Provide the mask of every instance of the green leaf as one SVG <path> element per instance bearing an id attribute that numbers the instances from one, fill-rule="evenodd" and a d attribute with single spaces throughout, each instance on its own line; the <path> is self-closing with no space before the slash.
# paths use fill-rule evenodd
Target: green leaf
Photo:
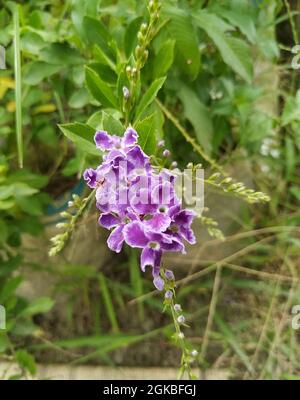
<path id="1" fill-rule="evenodd" d="M 21 315 L 26 317 L 42 313 L 45 313 L 51 310 L 54 304 L 53 300 L 47 297 L 43 297 L 33 300 L 21 313 Z"/>
<path id="2" fill-rule="evenodd" d="M 38 194 L 37 196 L 23 197 L 24 196 L 16 198 L 16 203 L 20 208 L 23 211 L 30 215 L 36 216 L 40 216 L 43 215 L 43 206 L 41 200 L 40 201 Z"/>
<path id="3" fill-rule="evenodd" d="M 36 85 L 38 84 L 46 78 L 56 73 L 62 68 L 61 65 L 51 65 L 47 63 L 40 61 L 34 61 L 34 62 L 27 64 L 25 68 L 24 69 L 23 82 L 29 85 Z"/>
<path id="4" fill-rule="evenodd" d="M 112 107 L 116 109 L 118 108 L 118 103 L 116 98 L 112 90 L 108 85 L 108 84 L 103 81 L 95 71 L 88 67 L 86 67 L 86 82 L 89 90 L 93 97 L 98 101 L 105 107 Z"/>
<path id="5" fill-rule="evenodd" d="M 74 91 L 69 100 L 68 103 L 69 106 L 74 109 L 78 109 L 82 108 L 89 103 L 89 95 L 86 89 L 85 88 L 81 88 Z"/>
<path id="6" fill-rule="evenodd" d="M 95 130 L 90 126 L 86 124 L 80 123 L 72 123 L 70 124 L 59 125 L 59 127 L 65 136 L 71 140 L 77 145 L 79 149 L 86 152 L 90 154 L 97 155 L 99 156 L 101 154 L 100 150 L 96 148 L 94 141 Z"/>
<path id="7" fill-rule="evenodd" d="M 206 12 L 200 12 L 192 16 L 194 21 L 201 29 L 205 30 L 208 35 L 213 41 L 216 46 L 219 50 L 224 61 L 228 65 L 247 82 L 251 83 L 253 74 L 252 67 L 252 59 L 250 49 L 246 42 L 240 39 L 234 37 L 226 36 L 223 30 L 216 25 L 215 21 L 216 15 L 213 16 Z"/>
<path id="8" fill-rule="evenodd" d="M 139 137 L 138 141 L 141 147 L 146 154 L 150 155 L 155 153 L 157 141 L 156 139 L 155 130 L 156 123 L 155 118 L 155 114 L 151 114 L 151 115 L 142 120 L 137 122 L 134 127 L 138 133 Z"/>
<path id="9" fill-rule="evenodd" d="M 144 111 L 155 99 L 159 90 L 160 90 L 163 85 L 165 81 L 166 77 L 162 77 L 154 81 L 146 91 L 142 98 L 141 99 L 137 107 L 135 115 L 135 121 L 139 121 L 138 120 Z"/>
<path id="10" fill-rule="evenodd" d="M 71 66 L 77 65 L 83 63 L 83 59 L 80 55 L 75 49 L 71 48 L 69 44 L 65 43 L 53 43 L 48 46 L 43 48 L 40 53 L 40 59 L 50 64 L 53 64 Z"/>
<path id="11" fill-rule="evenodd" d="M 137 34 L 138 32 L 143 19 L 142 17 L 137 17 L 131 21 L 126 29 L 124 37 L 124 49 L 126 57 L 129 58 L 137 42 Z"/>
<path id="12" fill-rule="evenodd" d="M 290 189 L 290 191 L 297 200 L 300 201 L 300 188 L 297 186 L 292 186 Z"/>
<path id="13" fill-rule="evenodd" d="M 12 278 L 5 282 L 5 284 L 1 287 L 0 300 L 0 304 L 4 304 L 9 298 L 10 296 L 14 295 L 17 288 L 21 283 L 23 280 L 23 278 L 19 276 Z"/>
<path id="14" fill-rule="evenodd" d="M 40 51 L 46 44 L 46 43 L 40 35 L 34 32 L 27 32 L 21 36 L 21 50 L 32 54 L 39 55 Z"/>
<path id="15" fill-rule="evenodd" d="M 173 62 L 174 58 L 174 51 L 175 41 L 173 40 L 167 40 L 167 41 L 163 43 L 156 56 L 155 57 L 153 67 L 153 74 L 154 78 L 158 78 L 165 75 L 171 66 Z"/>
<path id="16" fill-rule="evenodd" d="M 183 85 L 179 91 L 178 95 L 183 104 L 186 118 L 188 119 L 193 126 L 198 140 L 201 146 L 202 146 L 206 153 L 210 154 L 212 149 L 213 127 L 212 122 L 208 108 L 204 105 L 193 91 L 188 87 Z"/>
<path id="17" fill-rule="evenodd" d="M 113 115 L 103 112 L 102 122 L 103 128 L 105 131 L 109 132 L 109 134 L 123 135 L 123 134 L 125 130 L 121 122 L 115 118 L 114 119 Z"/>
<path id="18" fill-rule="evenodd" d="M 16 359 L 19 364 L 21 368 L 26 370 L 31 373 L 30 374 L 34 375 L 35 374 L 37 369 L 34 357 L 25 350 L 17 350 L 16 353 Z"/>
<path id="19" fill-rule="evenodd" d="M 298 90 L 295 97 L 293 96 L 288 96 L 286 100 L 282 116 L 282 125 L 284 126 L 294 121 L 300 121 L 300 90 Z"/>
<path id="20" fill-rule="evenodd" d="M 249 3 L 248 5 L 247 2 L 242 3 L 238 0 L 233 3 L 238 3 L 240 4 L 235 4 L 233 8 L 229 10 L 223 8 L 219 11 L 221 11 L 221 16 L 229 21 L 232 25 L 237 26 L 240 30 L 247 38 L 251 43 L 254 43 L 256 39 L 256 30 L 253 16 L 251 15 Z"/>
<path id="21" fill-rule="evenodd" d="M 190 13 L 178 8 L 173 7 L 169 7 L 165 10 L 166 16 L 170 21 L 168 27 L 172 39 L 175 39 L 179 57 L 179 63 L 182 70 L 190 76 L 192 80 L 195 79 L 198 74 L 200 67 L 200 54 L 197 33 L 193 25 Z"/>
<path id="22" fill-rule="evenodd" d="M 114 71 L 116 70 L 116 66 L 112 59 L 108 57 L 102 49 L 97 45 L 95 45 L 94 48 L 94 56 L 96 60 L 103 64 L 108 66 Z"/>
<path id="23" fill-rule="evenodd" d="M 88 16 L 83 17 L 83 23 L 82 27 L 84 32 L 85 38 L 90 45 L 97 44 L 104 54 L 109 58 L 112 63 L 114 63 L 114 56 L 112 48 L 114 41 L 111 35 L 104 24 L 98 19 Z"/>

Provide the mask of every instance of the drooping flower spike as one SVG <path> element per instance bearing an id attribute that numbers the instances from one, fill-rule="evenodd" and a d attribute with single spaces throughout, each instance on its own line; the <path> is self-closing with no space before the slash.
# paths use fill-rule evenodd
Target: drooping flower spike
<path id="1" fill-rule="evenodd" d="M 114 135 L 110 135 L 104 131 L 96 131 L 95 138 L 96 147 L 104 152 L 103 161 L 96 169 L 89 168 L 84 172 L 83 177 L 89 187 L 96 189 L 96 204 L 101 213 L 99 219 L 99 224 L 105 228 L 111 230 L 107 243 L 109 248 L 116 252 L 121 252 L 124 243 L 135 248 L 141 248 L 141 268 L 144 272 L 147 266 L 152 267 L 153 283 L 158 290 L 163 290 L 164 284 L 161 274 L 161 259 L 164 252 L 185 252 L 184 240 L 193 245 L 196 240 L 191 227 L 195 214 L 192 210 L 183 209 L 180 201 L 175 192 L 175 175 L 170 171 L 164 169 L 158 172 L 150 163 L 150 157 L 146 155 L 138 143 L 138 133 L 129 126 L 122 137 Z M 172 272 L 168 270 L 169 279 L 174 279 Z"/>

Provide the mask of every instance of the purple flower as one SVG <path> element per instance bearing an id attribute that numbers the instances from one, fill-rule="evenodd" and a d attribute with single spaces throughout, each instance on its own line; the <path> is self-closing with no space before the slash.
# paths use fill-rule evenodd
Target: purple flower
<path id="1" fill-rule="evenodd" d="M 167 158 L 168 157 L 172 154 L 171 153 L 168 149 L 165 149 L 163 152 L 163 156 Z"/>
<path id="2" fill-rule="evenodd" d="M 167 290 L 165 293 L 165 299 L 172 299 L 173 296 L 173 292 L 171 290 Z"/>
<path id="3" fill-rule="evenodd" d="M 183 324 L 185 323 L 185 317 L 183 315 L 179 315 L 177 318 L 178 323 Z"/>
<path id="4" fill-rule="evenodd" d="M 160 264 L 162 253 L 165 251 L 183 252 L 184 248 L 183 244 L 175 238 L 170 235 L 149 230 L 149 228 L 146 223 L 134 221 L 126 225 L 124 229 L 124 236 L 126 243 L 132 247 L 142 248 L 141 259 L 141 267 L 144 272 L 147 265 L 150 266 L 154 269 L 160 268 Z M 164 229 L 163 224 L 160 229 Z"/>
<path id="5" fill-rule="evenodd" d="M 86 181 L 88 186 L 91 188 L 96 188 L 97 184 L 97 171 L 92 168 L 89 168 L 84 171 L 83 176 L 84 180 Z"/>
<path id="6" fill-rule="evenodd" d="M 96 147 L 103 151 L 103 162 L 95 169 L 89 168 L 84 172 L 83 176 L 88 186 L 96 190 L 96 206 L 100 211 L 99 224 L 105 228 L 111 231 L 107 241 L 109 248 L 116 252 L 120 252 L 125 241 L 131 247 L 141 248 L 141 268 L 144 272 L 147 265 L 152 268 L 153 282 L 158 291 L 164 288 L 164 281 L 160 275 L 161 257 L 164 252 L 185 252 L 184 240 L 195 244 L 195 237 L 191 227 L 195 214 L 191 211 L 183 208 L 175 192 L 175 183 L 176 175 L 172 172 L 165 169 L 158 171 L 151 166 L 150 157 L 144 153 L 138 143 L 138 133 L 130 126 L 125 132 L 123 136 L 110 135 L 105 131 L 96 131 L 95 138 Z M 165 273 L 167 279 L 174 280 L 174 273 L 168 269 Z M 164 141 L 160 141 L 157 146 L 164 147 Z M 169 156 L 169 150 L 164 150 L 164 156 Z"/>

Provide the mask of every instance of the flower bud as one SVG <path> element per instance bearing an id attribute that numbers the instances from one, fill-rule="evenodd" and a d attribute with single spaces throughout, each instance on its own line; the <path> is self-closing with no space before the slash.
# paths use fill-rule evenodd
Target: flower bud
<path id="1" fill-rule="evenodd" d="M 146 23 L 142 23 L 141 28 L 140 26 L 140 30 L 143 34 L 147 31 L 148 25 Z"/>
<path id="2" fill-rule="evenodd" d="M 178 323 L 183 324 L 185 323 L 185 317 L 183 315 L 179 315 L 177 318 Z"/>
<path id="3" fill-rule="evenodd" d="M 191 356 L 193 357 L 197 357 L 198 353 L 199 352 L 195 349 L 194 348 L 191 352 Z"/>
<path id="4" fill-rule="evenodd" d="M 179 304 L 175 304 L 174 306 L 174 310 L 177 312 L 181 312 L 182 310 L 181 305 Z"/>
<path id="5" fill-rule="evenodd" d="M 170 270 L 166 270 L 165 273 L 165 277 L 169 280 L 175 280 L 175 278 L 174 273 Z"/>
<path id="6" fill-rule="evenodd" d="M 165 299 L 172 299 L 173 296 L 173 292 L 171 290 L 167 290 L 165 293 Z"/>
<path id="7" fill-rule="evenodd" d="M 163 152 L 163 156 L 167 158 L 168 157 L 172 154 L 171 153 L 168 149 L 165 149 Z"/>
<path id="8" fill-rule="evenodd" d="M 162 291 L 164 287 L 164 283 L 163 279 L 159 276 L 158 276 L 154 278 L 153 283 L 157 290 Z"/>
<path id="9" fill-rule="evenodd" d="M 125 86 L 122 88 L 123 92 L 123 96 L 125 100 L 128 100 L 129 96 L 130 98 L 130 93 L 128 88 Z"/>
<path id="10" fill-rule="evenodd" d="M 142 32 L 140 30 L 137 35 L 138 41 L 140 43 L 142 43 L 144 39 L 144 36 Z"/>

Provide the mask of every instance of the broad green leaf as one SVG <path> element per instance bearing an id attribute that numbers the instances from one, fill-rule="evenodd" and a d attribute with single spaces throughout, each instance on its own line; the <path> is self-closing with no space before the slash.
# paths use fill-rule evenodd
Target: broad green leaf
<path id="1" fill-rule="evenodd" d="M 67 137 L 71 140 L 77 145 L 79 149 L 86 152 L 90 154 L 97 155 L 99 156 L 101 154 L 100 150 L 96 148 L 94 141 L 95 130 L 90 126 L 86 124 L 80 123 L 73 123 L 69 124 L 59 125 L 59 127 L 66 137 Z"/>
<path id="2" fill-rule="evenodd" d="M 145 110 L 155 99 L 159 90 L 160 90 L 163 85 L 165 81 L 166 77 L 162 77 L 154 81 L 146 91 L 144 95 L 142 97 L 137 107 L 135 115 L 135 121 L 138 121 L 142 114 Z"/>
<path id="3" fill-rule="evenodd" d="M 100 0 L 84 0 L 86 1 L 78 0 L 73 0 L 72 2 L 71 15 L 72 21 L 76 29 L 79 33 L 82 38 L 85 38 L 83 23 L 83 18 L 86 16 L 93 16 L 97 15 L 98 7 Z"/>
<path id="4" fill-rule="evenodd" d="M 43 205 L 38 195 L 37 196 L 23 197 L 25 196 L 19 197 L 16 199 L 16 203 L 20 208 L 23 211 L 30 215 L 36 216 L 40 216 L 43 215 Z"/>
<path id="5" fill-rule="evenodd" d="M 37 369 L 34 357 L 25 350 L 17 350 L 16 353 L 16 357 L 17 361 L 21 368 L 26 370 L 31 373 L 30 374 L 34 375 L 35 374 Z"/>
<path id="6" fill-rule="evenodd" d="M 147 117 L 141 121 L 138 121 L 134 126 L 139 135 L 139 139 L 138 141 L 141 147 L 146 154 L 150 155 L 155 153 L 156 147 L 157 142 L 155 132 L 156 131 L 155 114 L 151 114 L 151 115 Z"/>
<path id="7" fill-rule="evenodd" d="M 251 15 L 249 3 L 245 2 L 240 2 L 239 0 L 233 3 L 239 3 L 241 5 L 235 4 L 232 9 L 228 10 L 223 8 L 221 10 L 220 16 L 226 19 L 233 25 L 239 28 L 240 30 L 247 38 L 251 43 L 254 43 L 256 39 L 256 31 L 253 14 Z"/>
<path id="8" fill-rule="evenodd" d="M 238 38 L 225 35 L 223 30 L 218 27 L 215 23 L 216 15 L 213 16 L 206 12 L 200 12 L 193 15 L 193 18 L 198 27 L 204 30 L 213 41 L 216 46 L 219 50 L 224 61 L 228 65 L 247 82 L 251 83 L 253 74 L 252 67 L 252 59 L 250 49 L 246 42 Z"/>
<path id="9" fill-rule="evenodd" d="M 34 32 L 27 32 L 22 35 L 21 40 L 21 47 L 22 51 L 37 55 L 39 55 L 40 51 L 46 44 L 46 43 L 40 35 Z"/>
<path id="10" fill-rule="evenodd" d="M 208 108 L 204 105 L 195 93 L 188 87 L 183 85 L 179 91 L 178 95 L 182 102 L 184 106 L 185 116 L 190 122 L 193 126 L 198 140 L 203 149 L 209 154 L 211 153 L 213 133 L 213 127 L 212 122 Z"/>
<path id="11" fill-rule="evenodd" d="M 23 80 L 23 82 L 29 85 L 36 85 L 38 84 L 46 78 L 47 78 L 61 70 L 62 66 L 60 65 L 53 65 L 40 61 L 34 61 L 34 62 L 27 64 L 24 69 Z"/>
<path id="12" fill-rule="evenodd" d="M 42 297 L 36 299 L 32 301 L 31 302 L 21 313 L 22 316 L 30 316 L 42 313 L 45 313 L 51 310 L 54 304 L 53 300 L 47 297 Z"/>
<path id="13" fill-rule="evenodd" d="M 102 129 L 103 111 L 99 110 L 101 111 L 96 111 L 95 113 L 90 116 L 87 122 L 87 126 L 88 125 L 93 128 L 94 128 L 94 131 Z"/>
<path id="14" fill-rule="evenodd" d="M 126 29 L 124 37 L 124 49 L 126 57 L 129 58 L 134 49 L 135 44 L 136 46 L 137 40 L 137 34 L 138 32 L 143 19 L 142 17 L 137 17 L 131 21 Z"/>
<path id="15" fill-rule="evenodd" d="M 103 128 L 106 131 L 110 134 L 123 135 L 123 134 L 125 130 L 121 122 L 118 120 L 112 115 L 105 112 L 103 112 L 102 122 Z"/>
<path id="16" fill-rule="evenodd" d="M 117 75 L 111 67 L 102 63 L 97 62 L 93 62 L 88 65 L 88 67 L 97 73 L 100 78 L 101 79 L 110 85 L 115 85 L 117 81 L 118 77 Z"/>
<path id="17" fill-rule="evenodd" d="M 86 82 L 89 90 L 95 99 L 101 103 L 105 107 L 112 107 L 116 109 L 118 108 L 118 103 L 116 98 L 112 90 L 108 85 L 108 84 L 103 81 L 95 71 L 88 67 L 86 67 Z"/>
<path id="18" fill-rule="evenodd" d="M 287 96 L 282 116 L 282 125 L 284 126 L 294 121 L 300 121 L 300 90 L 298 90 L 296 96 Z"/>
<path id="19" fill-rule="evenodd" d="M 171 38 L 176 41 L 176 49 L 178 50 L 179 58 L 179 62 L 182 70 L 189 75 L 194 80 L 198 74 L 200 67 L 200 54 L 197 33 L 193 25 L 193 22 L 190 13 L 179 8 L 169 7 L 165 11 L 166 17 L 170 20 L 167 26 L 170 32 Z"/>
<path id="20" fill-rule="evenodd" d="M 21 182 L 17 182 L 12 184 L 13 192 L 14 197 L 23 196 L 30 196 L 34 194 L 38 193 L 38 190 L 35 188 L 30 187 L 28 184 Z"/>
<path id="21" fill-rule="evenodd" d="M 4 304 L 8 299 L 10 296 L 14 295 L 17 288 L 21 283 L 23 280 L 23 278 L 19 276 L 17 276 L 6 281 L 2 287 L 1 286 L 0 297 L 0 304 Z"/>
<path id="22" fill-rule="evenodd" d="M 97 45 L 95 45 L 94 48 L 94 56 L 96 60 L 103 64 L 108 66 L 114 71 L 116 70 L 116 66 L 115 64 L 110 57 L 108 57 L 102 49 Z"/>
<path id="23" fill-rule="evenodd" d="M 269 136 L 272 132 L 272 118 L 264 113 L 260 111 L 256 111 L 255 113 L 251 114 L 248 118 L 247 122 L 243 130 L 241 130 L 241 142 L 244 146 L 248 143 L 261 142 L 265 138 Z"/>
<path id="24" fill-rule="evenodd" d="M 65 43 L 53 43 L 43 48 L 40 53 L 40 59 L 50 64 L 64 65 L 71 66 L 81 64 L 85 61 L 75 49 L 71 48 L 69 44 Z"/>
<path id="25" fill-rule="evenodd" d="M 74 109 L 78 109 L 82 108 L 89 103 L 89 94 L 85 88 L 81 88 L 74 91 L 69 100 L 68 103 L 69 106 Z"/>
<path id="26" fill-rule="evenodd" d="M 98 19 L 86 15 L 83 19 L 83 26 L 82 26 L 86 40 L 91 45 L 97 44 L 104 54 L 114 63 L 114 56 L 112 48 L 114 41 L 110 33 L 107 29 L 105 25 Z"/>
<path id="27" fill-rule="evenodd" d="M 175 41 L 173 40 L 167 40 L 167 41 L 163 43 L 163 44 L 155 57 L 153 65 L 153 74 L 154 78 L 158 78 L 165 75 L 171 66 L 173 62 L 174 56 L 174 49 Z"/>

